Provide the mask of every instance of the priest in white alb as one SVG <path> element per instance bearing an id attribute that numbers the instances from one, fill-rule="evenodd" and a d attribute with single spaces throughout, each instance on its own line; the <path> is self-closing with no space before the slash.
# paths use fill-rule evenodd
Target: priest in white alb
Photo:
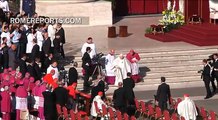
<path id="1" fill-rule="evenodd" d="M 190 99 L 188 94 L 184 94 L 184 100 L 179 103 L 177 109 L 178 114 L 183 117 L 186 119 L 184 120 L 196 120 L 196 116 L 198 115 L 196 108 L 195 103 Z"/>
<path id="2" fill-rule="evenodd" d="M 106 56 L 105 57 L 105 64 L 106 74 L 105 81 L 109 84 L 113 85 L 115 82 L 115 75 L 113 69 L 112 71 L 113 66 L 113 62 L 115 59 L 115 51 L 114 50 L 110 50 L 109 54 Z"/>
<path id="3" fill-rule="evenodd" d="M 123 82 L 124 81 L 122 80 L 127 78 L 127 73 L 130 72 L 131 74 L 131 69 L 130 62 L 125 58 L 123 54 L 120 54 L 119 57 L 118 57 L 114 60 L 113 65 L 114 67 L 113 68 L 115 75 L 115 84 L 117 87 L 119 82 Z"/>
<path id="4" fill-rule="evenodd" d="M 93 44 L 93 39 L 90 37 L 89 37 L 86 42 L 87 43 L 84 43 L 81 50 L 82 54 L 83 57 L 83 55 L 86 51 L 86 48 L 89 47 L 91 48 L 91 52 L 89 54 L 91 59 L 95 56 L 97 52 L 96 53 L 96 48 L 94 42 Z"/>

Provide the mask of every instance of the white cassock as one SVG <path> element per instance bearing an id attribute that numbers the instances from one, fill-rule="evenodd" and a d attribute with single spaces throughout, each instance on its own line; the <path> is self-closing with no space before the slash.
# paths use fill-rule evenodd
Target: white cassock
<path id="1" fill-rule="evenodd" d="M 105 56 L 105 66 L 106 72 L 106 76 L 115 76 L 113 69 L 113 62 L 115 59 L 115 55 L 107 54 L 109 55 Z"/>
<path id="2" fill-rule="evenodd" d="M 185 118 L 185 120 L 196 120 L 196 116 L 198 115 L 195 104 L 190 98 L 185 98 L 183 101 L 178 104 L 177 110 L 179 115 Z"/>
<path id="3" fill-rule="evenodd" d="M 27 40 L 26 49 L 26 53 L 31 53 L 32 51 L 33 45 L 34 47 L 33 40 L 35 37 L 32 33 L 29 33 L 27 36 Z"/>
<path id="4" fill-rule="evenodd" d="M 55 30 L 54 26 L 53 25 L 52 27 L 51 23 L 49 26 L 48 24 L 48 37 L 50 37 L 51 43 L 51 47 L 54 47 L 53 41 L 55 37 L 56 28 Z"/>
<path id="5" fill-rule="evenodd" d="M 11 32 L 2 32 L 1 36 L 1 41 L 0 42 L 1 44 L 3 39 L 2 38 L 5 37 L 7 38 L 7 43 L 6 41 L 7 46 L 11 47 L 9 46 L 11 46 L 10 33 Z"/>
<path id="6" fill-rule="evenodd" d="M 55 73 L 52 77 L 54 78 L 52 79 L 59 78 L 59 71 L 57 67 L 53 67 L 51 64 L 47 69 L 47 74 L 49 74 L 53 68 L 55 71 Z"/>
<path id="7" fill-rule="evenodd" d="M 132 59 L 136 62 L 132 63 L 131 62 L 132 75 L 138 75 L 139 73 L 139 67 L 137 62 L 139 61 L 135 58 Z"/>
<path id="8" fill-rule="evenodd" d="M 42 46 L 44 38 L 43 37 L 42 32 L 38 30 L 36 33 L 37 43 L 38 44 L 40 49 L 38 50 L 41 51 L 42 51 Z"/>
<path id="9" fill-rule="evenodd" d="M 4 12 L 9 12 L 9 6 L 7 1 L 6 0 L 4 1 L 0 1 L 0 9 L 1 7 Z"/>
<path id="10" fill-rule="evenodd" d="M 103 100 L 102 101 L 101 96 L 97 95 L 98 96 L 94 96 L 96 97 L 94 98 L 91 106 L 91 110 L 90 111 L 92 116 L 97 117 L 96 109 L 94 103 L 95 100 L 97 102 L 97 106 L 101 112 L 102 108 L 102 105 L 105 105 L 107 108 L 107 106 Z"/>
<path id="11" fill-rule="evenodd" d="M 83 55 L 86 51 L 86 48 L 89 47 L 92 49 L 90 53 L 89 54 L 91 58 L 92 59 L 96 54 L 97 53 L 96 50 L 95 44 L 93 43 L 90 44 L 86 42 L 86 43 L 83 44 L 81 51 L 82 53 L 82 57 Z"/>
<path id="12" fill-rule="evenodd" d="M 115 75 L 115 85 L 118 85 L 119 82 L 123 82 L 124 81 L 122 80 L 127 78 L 127 73 L 130 72 L 131 74 L 131 67 L 129 61 L 125 58 L 122 59 L 119 57 L 115 59 L 113 63 L 114 69 L 113 68 Z"/>

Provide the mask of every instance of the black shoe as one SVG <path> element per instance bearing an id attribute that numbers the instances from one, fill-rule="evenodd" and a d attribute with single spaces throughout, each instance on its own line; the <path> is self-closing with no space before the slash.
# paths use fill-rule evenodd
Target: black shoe
<path id="1" fill-rule="evenodd" d="M 208 99 L 212 97 L 212 95 L 211 96 L 207 96 L 203 99 Z"/>

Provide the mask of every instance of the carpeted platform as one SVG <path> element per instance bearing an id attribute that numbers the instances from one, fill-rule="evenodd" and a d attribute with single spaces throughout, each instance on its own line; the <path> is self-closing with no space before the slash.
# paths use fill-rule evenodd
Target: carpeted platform
<path id="1" fill-rule="evenodd" d="M 182 41 L 199 46 L 207 46 L 218 45 L 218 25 L 217 25 L 206 23 L 202 24 L 198 24 L 196 25 L 188 24 L 183 26 L 178 29 L 176 29 L 164 34 L 155 34 L 157 35 L 149 34 L 145 34 L 145 37 L 149 37 L 149 38 L 163 42 L 171 42 Z"/>

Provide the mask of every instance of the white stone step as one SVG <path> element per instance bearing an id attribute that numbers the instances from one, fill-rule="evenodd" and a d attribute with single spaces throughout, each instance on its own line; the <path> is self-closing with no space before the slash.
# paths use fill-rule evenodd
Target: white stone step
<path id="1" fill-rule="evenodd" d="M 160 73 L 152 72 L 154 73 L 151 72 L 145 75 L 144 79 L 151 79 L 158 78 L 163 77 L 161 76 L 172 78 L 173 77 L 177 77 L 192 76 L 201 76 L 201 74 L 196 71 L 181 71 L 179 72 L 166 72 Z"/>

